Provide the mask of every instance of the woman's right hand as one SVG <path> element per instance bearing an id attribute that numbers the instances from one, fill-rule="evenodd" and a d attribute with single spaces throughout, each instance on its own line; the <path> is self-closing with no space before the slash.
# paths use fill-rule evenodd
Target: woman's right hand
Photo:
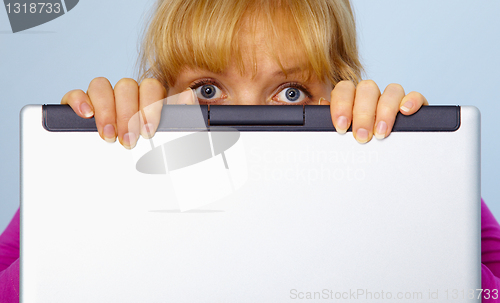
<path id="1" fill-rule="evenodd" d="M 60 103 L 70 105 L 77 115 L 83 118 L 88 118 L 95 117 L 96 124 L 100 137 L 108 142 L 115 142 L 117 136 L 120 143 L 128 149 L 134 148 L 139 137 L 139 134 L 146 138 L 150 137 L 155 133 L 160 121 L 162 102 L 157 102 L 166 98 L 166 90 L 158 80 L 150 78 L 144 79 L 139 86 L 135 80 L 128 78 L 124 78 L 118 81 L 113 89 L 107 78 L 99 77 L 92 80 L 88 88 L 87 93 L 81 90 L 72 90 L 65 94 Z M 147 121 L 143 121 L 143 115 L 134 115 L 144 110 Z M 131 118 L 140 118 L 136 121 L 131 121 Z M 155 103 L 158 105 L 148 106 Z"/>

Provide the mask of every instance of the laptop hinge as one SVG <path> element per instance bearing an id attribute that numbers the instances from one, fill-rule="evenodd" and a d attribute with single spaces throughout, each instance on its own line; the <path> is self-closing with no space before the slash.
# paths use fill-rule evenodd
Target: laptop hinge
<path id="1" fill-rule="evenodd" d="M 304 106 L 279 106 L 257 105 L 247 106 L 249 105 L 235 105 L 231 106 L 219 105 L 210 105 L 208 112 L 209 122 L 210 126 L 223 125 L 227 126 L 232 125 L 304 125 Z M 241 109 L 245 106 L 245 110 Z"/>

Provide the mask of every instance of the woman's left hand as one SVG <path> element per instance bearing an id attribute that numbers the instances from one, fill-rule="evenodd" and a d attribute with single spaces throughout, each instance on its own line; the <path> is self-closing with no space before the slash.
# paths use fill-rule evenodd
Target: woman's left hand
<path id="1" fill-rule="evenodd" d="M 352 81 L 341 81 L 334 88 L 331 93 L 331 101 L 330 105 L 332 120 L 337 132 L 342 134 L 346 132 L 352 122 L 352 133 L 356 140 L 361 143 L 365 143 L 371 140 L 373 135 L 378 139 L 382 139 L 389 136 L 395 121 L 396 115 L 399 112 L 405 115 L 410 115 L 415 113 L 424 105 L 428 105 L 426 98 L 421 94 L 417 92 L 411 92 L 406 95 L 402 86 L 398 84 L 389 84 L 382 94 L 374 81 L 370 80 L 363 80 L 356 87 Z"/>

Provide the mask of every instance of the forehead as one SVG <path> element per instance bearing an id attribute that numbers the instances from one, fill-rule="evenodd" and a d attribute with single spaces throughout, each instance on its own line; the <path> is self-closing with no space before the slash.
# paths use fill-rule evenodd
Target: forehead
<path id="1" fill-rule="evenodd" d="M 257 74 L 258 69 L 267 68 L 271 65 L 285 71 L 290 68 L 300 68 L 307 78 L 311 73 L 323 81 L 329 79 L 333 67 L 329 58 L 329 41 L 326 34 L 328 26 L 320 26 L 317 19 L 307 8 L 307 1 L 291 1 L 277 0 L 273 1 L 241 0 L 235 1 L 217 0 L 187 2 L 187 6 L 173 11 L 177 13 L 166 14 L 161 30 L 154 33 L 160 36 L 157 42 L 155 66 L 166 79 L 167 86 L 173 85 L 182 70 L 186 68 L 201 69 L 220 74 L 233 66 L 241 73 L 249 73 Z M 216 5 L 209 8 L 207 3 Z"/>
<path id="2" fill-rule="evenodd" d="M 267 70 L 275 72 L 277 68 L 281 70 L 285 76 L 290 73 L 296 74 L 300 73 L 304 74 L 304 77 L 309 77 L 313 71 L 306 54 L 305 47 L 298 34 L 298 28 L 290 22 L 284 22 L 272 23 L 266 18 L 260 14 L 247 14 L 243 18 L 235 40 L 238 45 L 233 51 L 231 65 L 240 65 L 240 70 L 246 73 L 251 72 L 255 74 L 262 70 Z M 240 62 L 236 62 L 239 58 Z"/>

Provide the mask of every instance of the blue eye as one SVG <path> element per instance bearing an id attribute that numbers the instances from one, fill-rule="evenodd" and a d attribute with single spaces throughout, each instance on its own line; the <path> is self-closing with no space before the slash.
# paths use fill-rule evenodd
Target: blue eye
<path id="1" fill-rule="evenodd" d="M 295 88 L 288 88 L 285 93 L 288 100 L 289 101 L 295 101 L 299 98 L 301 94 L 299 90 Z"/>
<path id="2" fill-rule="evenodd" d="M 212 84 L 206 84 L 196 88 L 196 93 L 198 98 L 201 99 L 207 100 L 208 99 L 216 99 L 221 97 L 222 93 L 220 89 L 216 86 Z"/>
<path id="3" fill-rule="evenodd" d="M 288 87 L 279 92 L 277 95 L 280 101 L 283 101 L 292 103 L 296 103 L 300 102 L 304 100 L 306 96 L 306 94 L 299 89 L 294 87 Z"/>

